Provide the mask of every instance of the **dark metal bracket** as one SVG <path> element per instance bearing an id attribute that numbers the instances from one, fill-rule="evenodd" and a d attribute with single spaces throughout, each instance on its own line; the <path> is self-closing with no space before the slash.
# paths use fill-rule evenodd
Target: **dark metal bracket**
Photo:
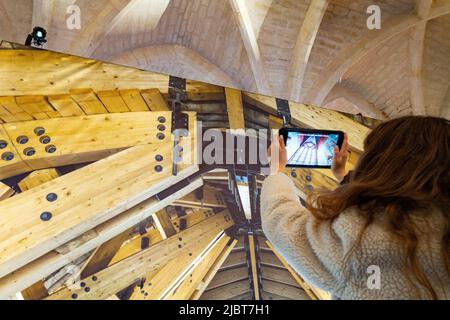
<path id="1" fill-rule="evenodd" d="M 172 107 L 172 133 L 174 136 L 173 159 L 173 166 L 172 173 L 175 177 L 177 174 L 177 164 L 181 162 L 181 154 L 183 151 L 179 143 L 181 137 L 187 137 L 189 134 L 189 118 L 188 114 L 182 112 L 183 109 L 186 109 L 185 101 L 187 100 L 186 83 L 186 79 L 171 76 L 169 79 L 169 101 Z"/>
<path id="2" fill-rule="evenodd" d="M 288 127 L 291 121 L 291 114 L 290 110 L 289 101 L 287 100 L 280 99 L 276 98 L 277 111 L 277 115 L 283 119 L 283 125 L 284 127 Z"/>

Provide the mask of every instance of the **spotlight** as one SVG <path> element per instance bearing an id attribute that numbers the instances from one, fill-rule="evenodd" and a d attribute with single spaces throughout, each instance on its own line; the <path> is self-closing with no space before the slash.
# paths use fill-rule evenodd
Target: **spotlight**
<path id="1" fill-rule="evenodd" d="M 38 27 L 34 27 L 32 33 L 28 35 L 26 41 L 25 45 L 27 46 L 31 46 L 32 44 L 40 47 L 47 42 L 46 38 L 47 34 L 47 32 L 44 28 L 37 26 Z"/>

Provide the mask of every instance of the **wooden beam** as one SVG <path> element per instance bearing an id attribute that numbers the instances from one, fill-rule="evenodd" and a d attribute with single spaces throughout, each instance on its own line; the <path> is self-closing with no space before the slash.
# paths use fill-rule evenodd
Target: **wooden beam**
<path id="1" fill-rule="evenodd" d="M 201 179 L 196 179 L 189 185 L 174 193 L 163 200 L 159 200 L 153 197 L 94 228 L 81 237 L 83 241 L 76 241 L 77 245 L 72 245 L 70 250 L 64 251 L 52 251 L 28 264 L 12 273 L 4 277 L 0 278 L 0 299 L 4 299 L 29 286 L 61 268 L 94 249 L 115 236 L 146 219 L 152 214 L 173 203 L 174 200 L 200 187 L 203 183 Z M 140 241 L 138 251 L 126 250 L 120 250 L 114 258 L 112 263 L 117 262 L 131 255 L 140 251 Z M 150 237 L 150 243 L 156 243 L 163 239 L 154 239 Z"/>
<path id="2" fill-rule="evenodd" d="M 295 287 L 280 283 L 267 280 L 263 280 L 262 283 L 263 287 L 266 292 L 275 294 L 279 296 L 285 297 L 289 299 L 296 300 L 309 300 L 308 296 L 301 288 Z"/>
<path id="3" fill-rule="evenodd" d="M 0 169 L 0 178 L 10 177 L 15 174 L 27 172 L 30 168 L 39 169 L 62 166 L 71 164 L 92 162 L 106 157 L 119 151 L 136 145 L 157 143 L 161 144 L 170 141 L 170 123 L 165 124 L 163 130 L 159 130 L 159 117 L 163 116 L 166 120 L 171 118 L 171 112 L 161 112 L 155 113 L 151 112 L 133 113 L 126 113 L 52 119 L 3 124 L 1 125 L 8 136 L 13 138 L 10 142 L 11 147 L 15 147 L 16 163 L 19 158 L 25 163 L 19 168 L 10 172 L 5 169 L 4 175 Z M 14 160 L 0 162 L 0 168 L 4 165 L 8 167 L 14 164 Z M 35 133 L 36 128 L 42 128 L 42 133 Z M 25 150 L 33 150 L 34 154 L 28 155 Z M 19 137 L 26 137 L 27 141 L 21 142 Z M 54 146 L 54 152 L 49 151 L 49 146 Z M 44 143 L 43 138 L 49 140 Z M 162 137 L 159 133 L 163 133 Z"/>
<path id="4" fill-rule="evenodd" d="M 43 184 L 47 182 L 55 179 L 59 177 L 59 173 L 54 169 L 35 171 L 20 181 L 18 185 L 21 191 L 24 192 L 31 189 Z M 41 280 L 31 286 L 21 291 L 25 300 L 40 300 L 48 296 L 48 292 L 46 287 L 44 286 L 44 282 Z"/>
<path id="5" fill-rule="evenodd" d="M 206 288 L 208 288 L 211 282 L 215 277 L 221 266 L 236 245 L 238 240 L 235 240 L 225 248 L 221 253 L 204 277 L 202 281 L 192 295 L 190 300 L 199 300 Z"/>
<path id="6" fill-rule="evenodd" d="M 328 4 L 328 0 L 319 0 L 317 1 L 312 1 L 309 6 L 298 34 L 296 42 L 288 69 L 287 82 L 287 89 L 285 96 L 294 101 L 301 102 L 303 82 L 307 65 L 309 60 L 310 54 L 323 17 L 326 11 Z"/>
<path id="7" fill-rule="evenodd" d="M 248 279 L 236 282 L 217 288 L 210 290 L 205 291 L 199 300 L 225 300 L 233 298 L 237 296 L 242 295 L 249 292 Z"/>
<path id="8" fill-rule="evenodd" d="M 147 90 L 143 90 L 142 89 L 141 94 L 147 104 L 148 107 L 153 111 L 168 111 L 170 110 L 168 105 L 167 102 L 158 89 L 149 89 Z"/>
<path id="9" fill-rule="evenodd" d="M 122 89 L 124 90 L 119 90 L 119 92 L 122 98 L 126 104 L 130 111 L 135 112 L 149 111 L 149 108 L 144 100 L 141 95 L 140 91 L 137 89 Z"/>
<path id="10" fill-rule="evenodd" d="M 136 69 L 53 52 L 30 50 L 0 50 L 0 81 L 2 85 L 0 89 L 0 96 L 46 95 L 65 95 L 73 89 L 89 88 L 95 91 L 112 90 L 119 88 L 135 88 L 141 90 L 151 88 L 158 89 L 163 95 L 167 95 L 168 89 L 169 76 Z M 191 80 L 187 80 L 187 87 L 188 99 L 194 101 L 212 101 L 225 99 L 222 87 Z M 18 116 L 27 117 L 27 113 L 20 111 Z M 56 73 L 54 66 L 58 66 Z M 1 96 L 0 105 L 3 105 Z M 12 107 L 18 108 L 13 103 Z M 26 74 L 22 70 L 27 70 Z"/>
<path id="11" fill-rule="evenodd" d="M 197 199 L 196 194 L 191 194 L 176 201 L 175 205 L 191 208 L 207 209 L 220 208 L 226 208 L 226 205 L 222 197 L 220 192 L 216 190 L 210 188 L 204 187 L 203 191 L 203 195 L 202 199 Z"/>
<path id="12" fill-rule="evenodd" d="M 43 184 L 47 182 L 55 179 L 59 177 L 60 175 L 56 169 L 52 168 L 48 169 L 46 169 L 34 171 L 32 172 L 26 177 L 19 182 L 18 185 L 21 191 L 24 192 L 31 189 Z"/>
<path id="13" fill-rule="evenodd" d="M 0 182 L 0 201 L 8 198 L 14 194 L 15 193 L 13 189 L 3 183 Z"/>
<path id="14" fill-rule="evenodd" d="M 97 96 L 101 101 L 108 111 L 110 113 L 112 113 L 129 112 L 130 110 L 127 106 L 119 92 L 116 90 L 108 90 L 104 91 L 101 91 L 97 92 Z"/>
<path id="15" fill-rule="evenodd" d="M 213 215 L 214 215 L 214 211 L 213 210 L 205 209 L 197 209 L 193 212 L 180 217 L 176 216 L 171 218 L 171 222 L 176 231 L 178 232 L 181 230 L 181 226 L 182 224 L 187 228 L 188 228 L 196 224 Z"/>
<path id="16" fill-rule="evenodd" d="M 107 267 L 114 257 L 124 242 L 125 241 L 130 238 L 130 234 L 134 228 L 130 228 L 104 243 L 96 249 L 91 256 L 88 261 L 84 266 L 80 274 L 80 278 L 84 279 L 94 274 Z"/>
<path id="17" fill-rule="evenodd" d="M 92 89 L 71 89 L 70 92 L 72 99 L 76 101 L 83 110 L 85 114 L 89 115 L 104 114 L 109 112 L 95 94 Z"/>
<path id="18" fill-rule="evenodd" d="M 272 90 L 269 82 L 267 78 L 263 60 L 252 24 L 248 7 L 244 0 L 229 0 L 229 3 L 233 11 L 236 22 L 240 30 L 242 40 L 244 44 L 250 64 L 252 69 L 258 92 L 261 92 L 265 94 L 272 94 Z"/>
<path id="19" fill-rule="evenodd" d="M 209 251 L 204 255 L 199 263 L 186 275 L 181 283 L 172 289 L 170 293 L 165 296 L 165 300 L 188 300 L 199 286 L 203 279 L 215 262 L 220 256 L 223 251 L 227 247 L 227 243 L 230 241 L 230 237 L 225 235 L 219 239 Z"/>
<path id="20" fill-rule="evenodd" d="M 290 272 L 292 276 L 301 287 L 311 299 L 315 300 L 319 299 L 324 300 L 329 300 L 330 298 L 330 294 L 324 291 L 317 288 L 312 287 L 304 281 L 302 277 L 289 265 L 286 261 L 274 248 L 272 244 L 268 241 L 266 241 L 266 243 L 286 269 Z"/>
<path id="21" fill-rule="evenodd" d="M 244 109 L 243 105 L 242 96 L 242 92 L 239 90 L 229 88 L 225 88 L 225 93 L 227 106 L 227 110 L 230 127 L 230 129 L 245 129 Z"/>
<path id="22" fill-rule="evenodd" d="M 172 223 L 166 211 L 165 210 L 161 210 L 156 213 L 152 215 L 155 224 L 161 235 L 162 239 L 166 239 L 172 236 L 177 232 Z"/>
<path id="23" fill-rule="evenodd" d="M 0 249 L 2 253 L 0 260 L 0 278 L 9 273 L 80 235 L 105 221 L 134 206 L 197 171 L 199 166 L 195 164 L 180 164 L 178 176 L 172 176 L 171 163 L 173 149 L 171 144 L 163 145 L 140 145 L 126 150 L 59 178 L 50 184 L 46 184 L 37 190 L 31 190 L 0 203 L 0 211 L 9 213 L 0 217 L 0 223 L 7 232 L 3 232 L 0 237 Z M 196 130 L 191 130 L 191 137 L 182 140 L 180 144 L 185 150 L 184 159 L 194 159 Z M 17 209 L 24 213 L 19 217 L 13 214 Z M 55 201 L 45 200 L 52 194 Z M 190 121 L 190 125 L 195 127 L 196 121 Z M 162 160 L 158 162 L 157 155 L 162 155 Z M 111 176 L 111 169 L 116 173 Z M 82 191 L 78 188 L 83 185 Z M 113 169 L 119 167 L 119 171 Z"/>
<path id="24" fill-rule="evenodd" d="M 267 266 L 263 266 L 261 269 L 262 279 L 276 282 L 288 285 L 295 287 L 300 287 L 296 280 L 291 276 L 290 272 L 286 269 L 276 268 Z"/>
<path id="25" fill-rule="evenodd" d="M 351 119 L 335 111 L 297 103 L 290 102 L 290 108 L 292 119 L 292 123 L 297 126 L 309 128 L 336 130 L 341 130 L 348 133 L 350 146 L 351 150 L 361 153 L 364 151 L 363 142 L 370 130 L 366 127 Z M 244 92 L 243 96 L 245 101 L 269 113 L 276 114 L 277 109 L 275 99 L 270 97 Z"/>
<path id="26" fill-rule="evenodd" d="M 162 239 L 160 232 L 156 229 L 151 229 L 142 235 L 138 235 L 129 240 L 119 249 L 110 262 L 109 265 L 110 266 L 133 255 L 142 251 L 142 240 L 148 241 L 149 247 L 164 240 Z"/>
<path id="27" fill-rule="evenodd" d="M 239 267 L 225 270 L 218 270 L 214 277 L 206 288 L 206 290 L 210 290 L 221 287 L 240 280 L 248 279 L 249 275 L 247 266 L 243 266 Z"/>
<path id="28" fill-rule="evenodd" d="M 85 300 L 90 299 L 105 299 L 133 283 L 148 273 L 166 263 L 188 248 L 207 242 L 211 242 L 216 238 L 218 233 L 232 226 L 233 222 L 230 215 L 223 213 L 214 216 L 206 220 L 190 229 L 186 230 L 139 253 L 115 264 L 97 273 L 90 278 L 83 280 L 84 286 L 81 286 L 79 281 L 74 287 L 63 289 L 48 298 L 52 300 L 71 299 Z"/>
<path id="29" fill-rule="evenodd" d="M 57 110 L 62 117 L 69 117 L 82 116 L 86 114 L 77 103 L 73 100 L 71 96 L 67 94 L 61 95 L 53 95 L 47 97 L 49 102 L 55 110 Z"/>
<path id="30" fill-rule="evenodd" d="M 253 235 L 248 235 L 248 239 L 250 255 L 250 267 L 252 272 L 253 288 L 254 296 L 255 300 L 260 300 L 261 298 L 260 293 L 259 278 L 259 274 L 257 266 L 256 257 L 256 249 Z"/>
<path id="31" fill-rule="evenodd" d="M 317 105 L 323 105 L 323 101 L 334 86 L 350 68 L 372 51 L 378 48 L 394 37 L 416 26 L 422 22 L 431 20 L 450 13 L 450 3 L 445 1 L 431 9 L 429 15 L 422 19 L 415 14 L 408 14 L 396 15 L 384 22 L 381 30 L 372 30 L 368 31 L 368 35 L 364 37 L 359 41 L 353 45 L 347 47 L 337 56 L 333 58 L 333 63 L 327 67 L 326 72 L 323 72 L 314 84 L 314 90 L 311 90 L 306 100 Z"/>

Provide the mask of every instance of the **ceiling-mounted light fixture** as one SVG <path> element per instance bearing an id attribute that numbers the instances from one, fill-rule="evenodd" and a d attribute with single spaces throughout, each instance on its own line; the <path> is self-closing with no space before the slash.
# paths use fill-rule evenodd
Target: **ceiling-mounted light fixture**
<path id="1" fill-rule="evenodd" d="M 47 42 L 46 38 L 47 34 L 47 32 L 44 28 L 37 26 L 38 27 L 34 27 L 32 33 L 28 35 L 26 41 L 25 45 L 28 46 L 34 45 L 40 47 Z"/>

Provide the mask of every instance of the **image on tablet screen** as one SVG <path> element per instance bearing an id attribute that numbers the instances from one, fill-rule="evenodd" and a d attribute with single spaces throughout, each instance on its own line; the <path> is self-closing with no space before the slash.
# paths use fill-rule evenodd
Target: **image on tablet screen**
<path id="1" fill-rule="evenodd" d="M 294 132 L 292 131 L 288 133 L 286 145 L 288 164 L 293 165 L 316 166 L 331 166 L 334 153 L 333 152 L 333 148 L 338 144 L 339 134 L 307 134 L 299 132 Z"/>

